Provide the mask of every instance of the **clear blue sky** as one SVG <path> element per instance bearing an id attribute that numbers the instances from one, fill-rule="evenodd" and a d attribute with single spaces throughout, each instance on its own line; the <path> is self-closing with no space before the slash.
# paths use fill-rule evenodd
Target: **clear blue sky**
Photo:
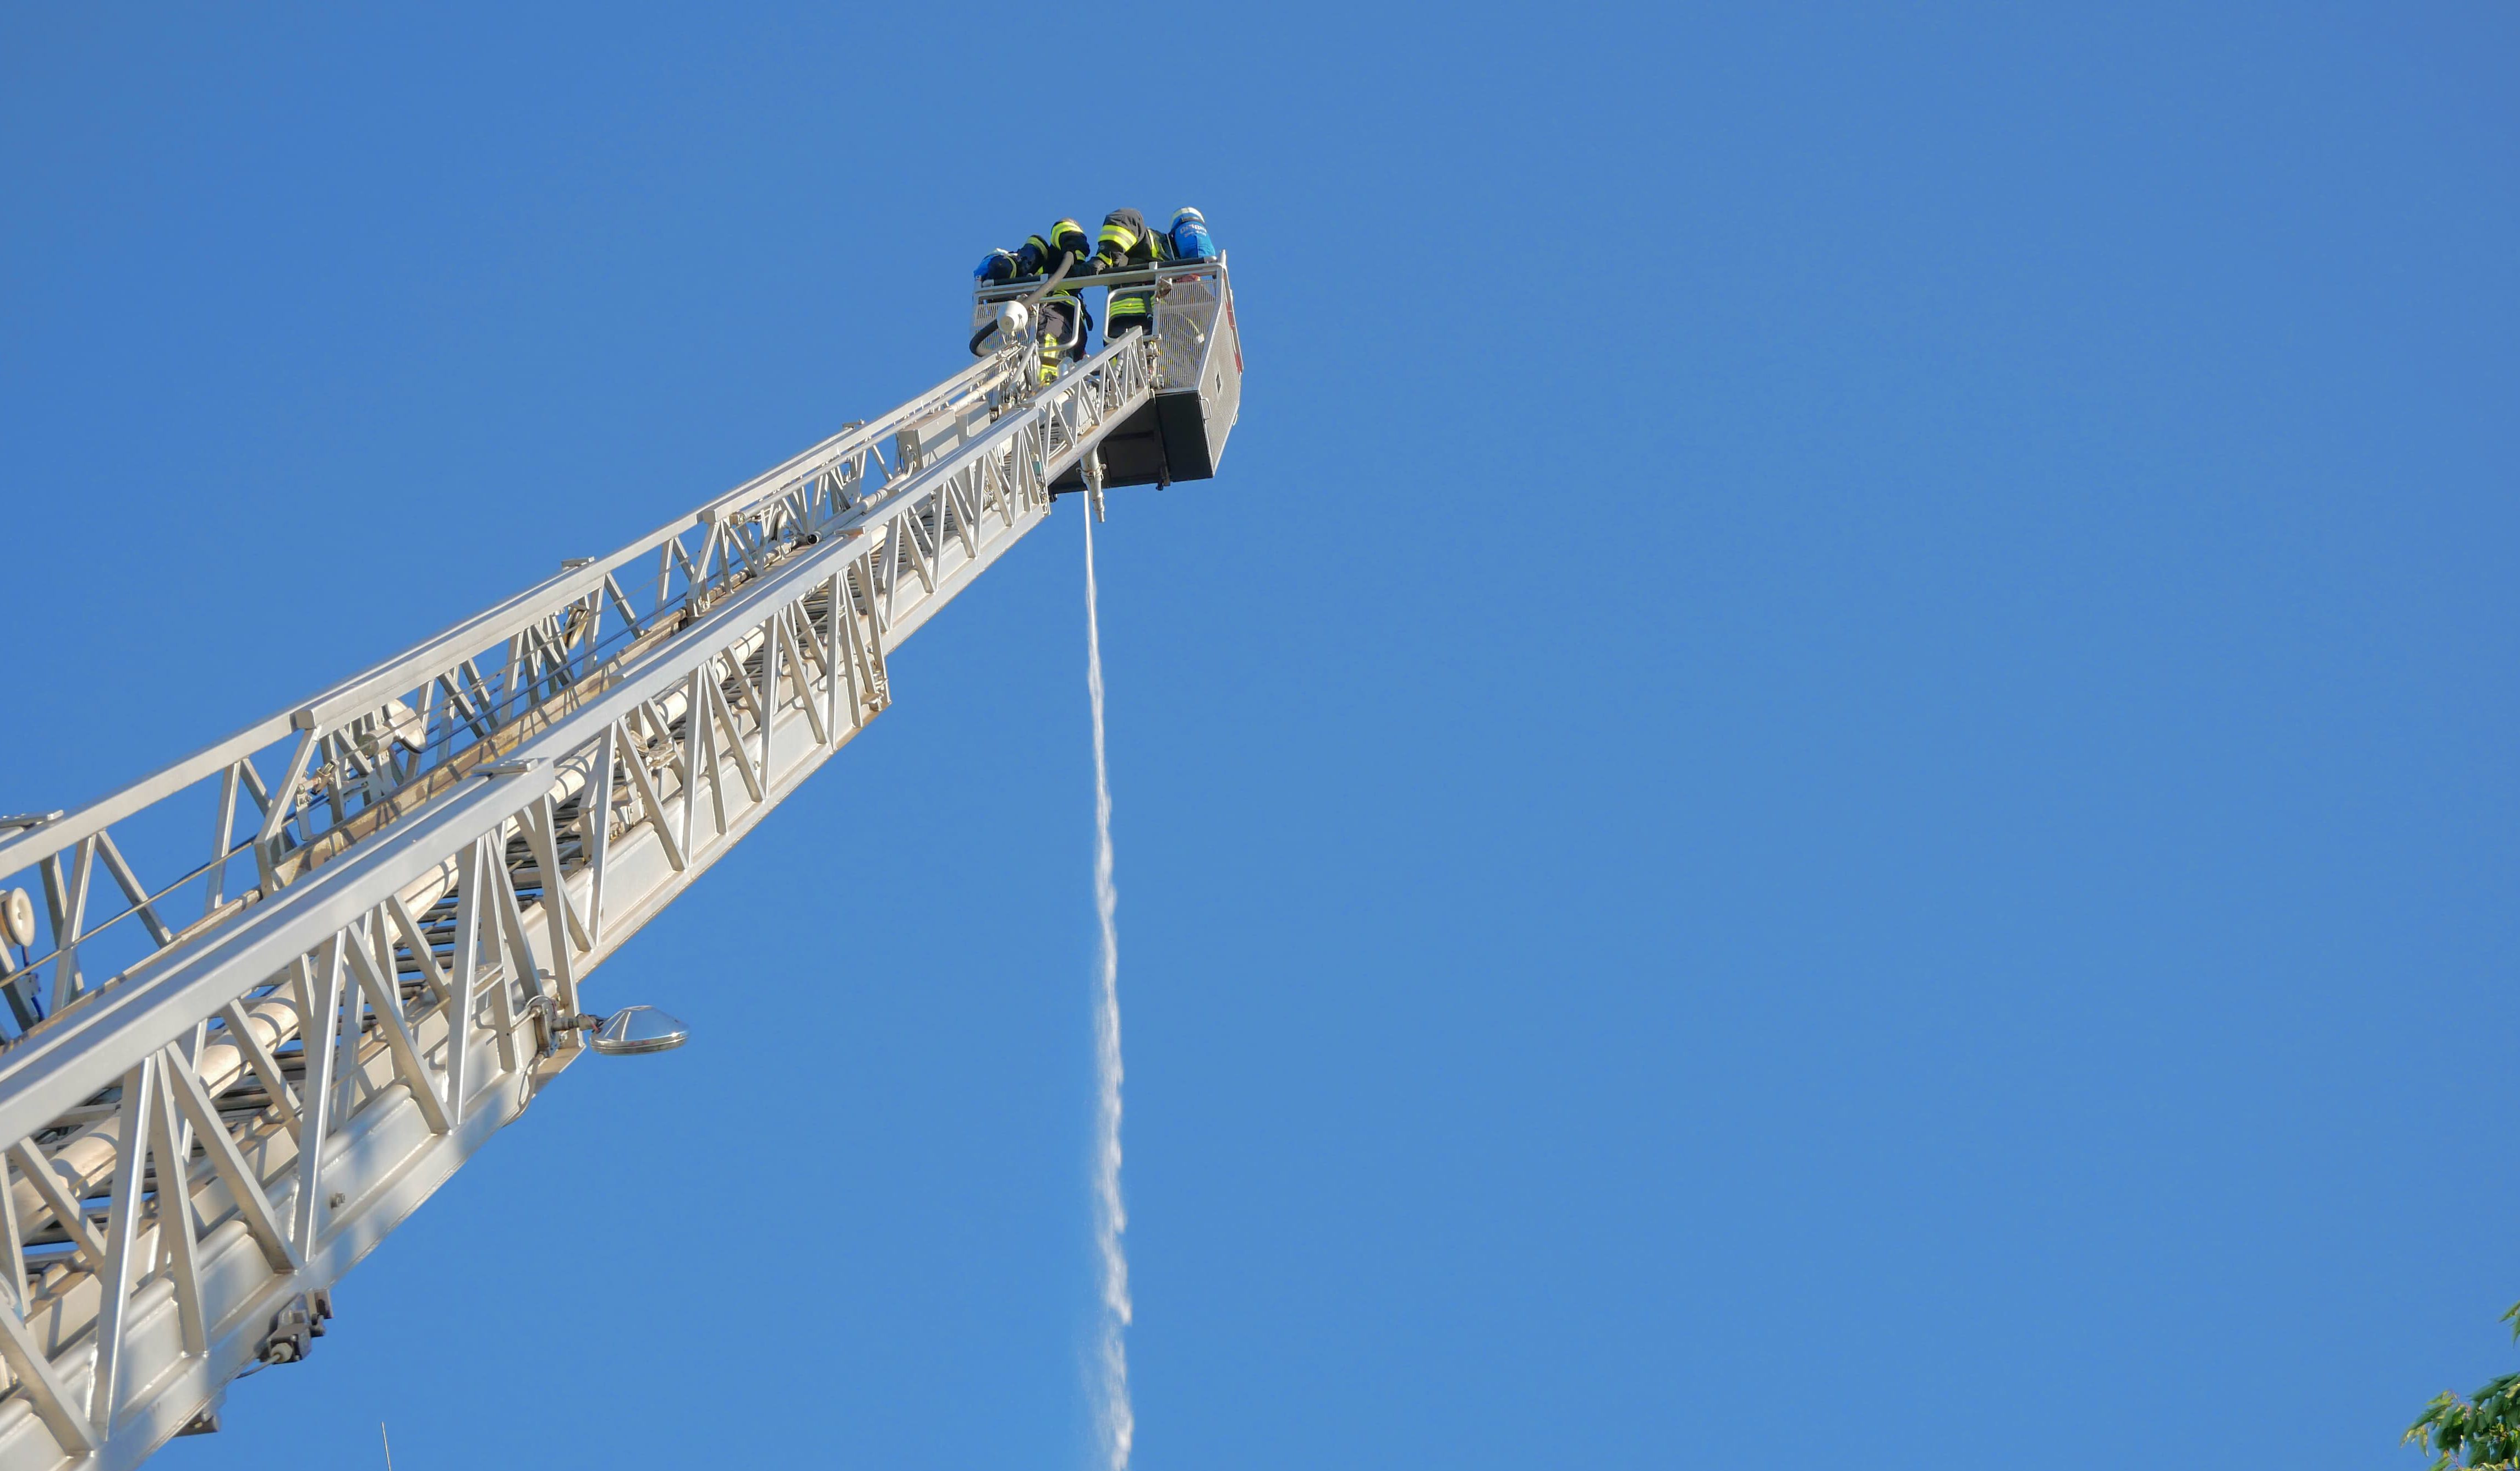
<path id="1" fill-rule="evenodd" d="M 1102 549 L 1121 904 L 1142 1467 L 2420 1465 L 2391 1443 L 2427 1396 L 2520 1364 L 2494 1316 L 2512 1300 L 2513 677 L 2520 9 L 2504 4 L 1813 9 L 1206 7 L 438 10 L 428 17 L 12 7 L 0 22 L 0 509 L 8 598 L 0 810 L 72 805 L 665 517 L 958 367 L 972 260 L 1060 214 L 1201 205 L 1235 258 L 1251 377 L 1221 479 L 1121 498 Z M 1075 1467 L 1085 1462 L 1092 912 L 1079 526 L 1067 508 L 903 653 L 896 709 L 600 976 L 604 1000 L 665 1003 L 698 1031 L 673 1057 L 580 1068 L 347 1281 L 317 1358 L 238 1386 L 223 1435 L 173 1447 L 166 1466 L 263 1468 L 283 1442 L 359 1466 L 390 1421 L 399 1466 Z"/>

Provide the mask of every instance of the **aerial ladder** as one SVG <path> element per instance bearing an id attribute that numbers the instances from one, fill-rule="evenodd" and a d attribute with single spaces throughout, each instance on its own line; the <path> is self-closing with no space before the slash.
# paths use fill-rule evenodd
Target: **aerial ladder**
<path id="1" fill-rule="evenodd" d="M 878 419 L 863 422 L 606 557 L 578 559 L 512 600 L 80 809 L 0 818 L 0 1470 L 132 1467 L 175 1435 L 216 1430 L 220 1404 L 237 1377 L 304 1359 L 331 1313 L 331 1287 L 583 1054 L 659 1050 L 683 1040 L 680 1025 L 652 1006 L 597 1012 L 595 971 L 890 704 L 899 646 L 1074 491 L 1100 515 L 1105 488 L 1210 476 L 1238 414 L 1242 352 L 1221 258 L 1104 275 L 1094 286 L 1154 286 L 1155 323 L 1038 384 L 1017 286 L 975 293 L 975 314 L 1006 329 L 977 363 Z"/>

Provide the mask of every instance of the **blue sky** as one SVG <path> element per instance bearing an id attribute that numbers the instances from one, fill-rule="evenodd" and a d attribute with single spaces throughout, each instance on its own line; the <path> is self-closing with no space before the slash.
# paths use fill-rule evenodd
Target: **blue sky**
<path id="1" fill-rule="evenodd" d="M 1621 9 L 582 10 L 0 15 L 0 502 L 10 602 L 0 810 L 77 803 L 673 513 L 959 367 L 970 263 L 1058 214 L 1199 204 L 1234 256 L 1251 375 L 1221 478 L 1122 497 L 1101 541 L 1123 951 L 1140 1466 L 1713 1466 L 1809 1457 L 1891 1467 L 2421 1464 L 2391 1442 L 2431 1393 L 2520 1365 L 2494 1316 L 2519 1294 L 2502 1096 L 2514 936 L 2515 107 L 2509 5 Z M 347 1280 L 317 1359 L 239 1386 L 222 1435 L 175 1445 L 162 1465 L 260 1467 L 284 1445 L 365 1465 L 386 1420 L 401 1467 L 1085 1464 L 1093 914 L 1079 527 L 1068 508 L 903 652 L 892 712 L 601 975 L 604 999 L 667 1003 L 698 1036 L 673 1057 L 580 1068 Z"/>

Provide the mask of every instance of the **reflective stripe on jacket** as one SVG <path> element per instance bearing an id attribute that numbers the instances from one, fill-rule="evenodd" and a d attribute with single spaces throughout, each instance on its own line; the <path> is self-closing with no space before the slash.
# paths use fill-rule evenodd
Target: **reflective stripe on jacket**
<path id="1" fill-rule="evenodd" d="M 1073 219 L 1059 219 L 1047 233 L 1030 236 L 1016 257 L 1023 276 L 1046 277 L 1055 273 L 1063 261 L 1069 264 L 1071 274 L 1088 256 L 1089 243 L 1082 226 Z M 1077 289 L 1066 280 L 1049 294 L 1054 298 L 1073 298 Z"/>
<path id="2" fill-rule="evenodd" d="M 1102 225 L 1095 256 L 1099 267 L 1106 271 L 1142 267 L 1172 258 L 1170 237 L 1148 228 L 1139 210 L 1124 208 L 1108 213 Z M 1151 310 L 1153 292 L 1150 288 L 1135 288 L 1111 292 L 1106 310 L 1114 325 L 1124 318 L 1147 316 Z"/>

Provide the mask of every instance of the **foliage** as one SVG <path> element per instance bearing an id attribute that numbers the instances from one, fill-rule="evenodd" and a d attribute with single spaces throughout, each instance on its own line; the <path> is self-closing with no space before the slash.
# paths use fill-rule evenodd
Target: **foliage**
<path id="1" fill-rule="evenodd" d="M 2411 1444 L 2428 1453 L 2437 1453 L 2430 1471 L 2451 1471 L 2463 1466 L 2476 1471 L 2520 1471 L 2520 1372 L 2497 1377 L 2463 1400 L 2448 1392 L 2438 1395 L 2402 1438 L 2402 1444 Z M 2514 1342 L 2520 1342 L 2520 1303 L 2502 1315 L 2502 1320 L 2513 1324 Z"/>

